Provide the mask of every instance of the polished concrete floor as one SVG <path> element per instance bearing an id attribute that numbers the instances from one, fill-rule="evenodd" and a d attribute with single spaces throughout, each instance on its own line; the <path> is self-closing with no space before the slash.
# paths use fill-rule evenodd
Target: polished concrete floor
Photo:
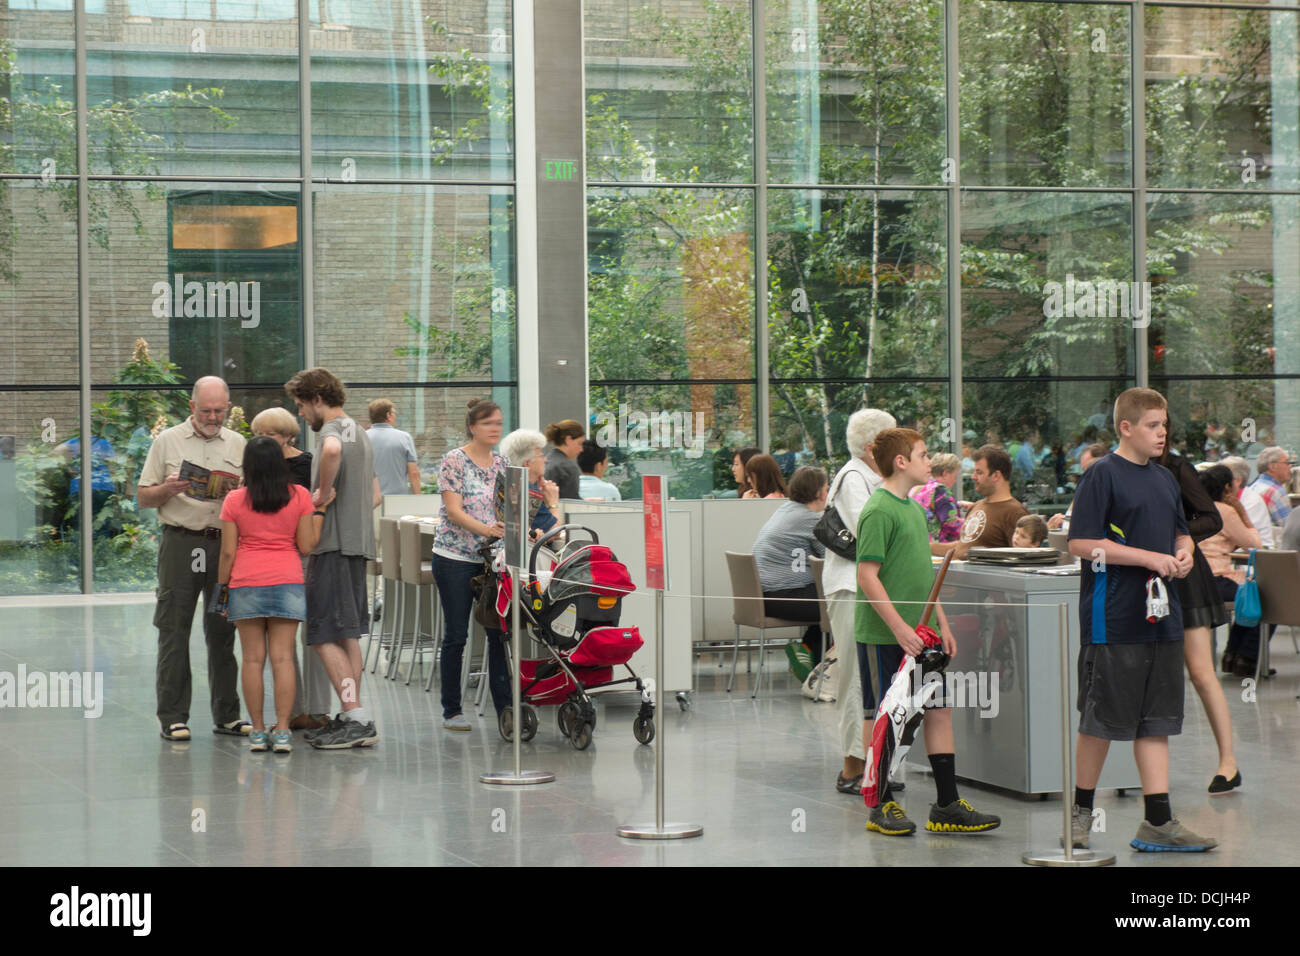
<path id="1" fill-rule="evenodd" d="M 555 730 L 554 708 L 544 709 L 538 737 L 523 748 L 524 767 L 554 771 L 556 783 L 521 789 L 482 786 L 479 772 L 510 767 L 511 752 L 489 719 L 474 718 L 473 732 L 454 734 L 441 730 L 436 693 L 367 676 L 362 695 L 377 717 L 382 740 L 372 751 L 316 752 L 299 740 L 292 755 L 250 754 L 244 741 L 210 733 L 201 635 L 193 638 L 195 702 L 188 745 L 160 740 L 153 714 L 155 646 L 151 599 L 0 600 L 0 672 L 100 671 L 104 676 L 103 713 L 92 720 L 73 708 L 0 708 L 0 863 L 60 865 L 669 865 L 1010 865 L 1027 850 L 1055 848 L 1060 825 L 1060 802 L 1040 802 L 966 783 L 962 795 L 1005 820 L 1000 831 L 969 837 L 930 835 L 891 839 L 865 832 L 861 800 L 837 794 L 831 786 L 841 761 L 834 740 L 835 705 L 807 702 L 784 673 L 754 701 L 743 673 L 732 695 L 714 659 L 701 658 L 692 708 L 671 707 L 659 729 L 666 740 L 668 819 L 703 824 L 703 838 L 665 843 L 627 841 L 614 835 L 617 825 L 654 820 L 654 753 L 633 740 L 634 697 L 605 698 L 591 749 L 577 753 Z M 1141 818 L 1141 798 L 1102 792 L 1097 803 L 1108 812 L 1108 833 L 1094 835 L 1094 844 L 1116 853 L 1120 866 L 1300 865 L 1300 847 L 1291 830 L 1300 789 L 1300 664 L 1285 628 L 1273 641 L 1278 678 L 1265 682 L 1255 703 L 1243 703 L 1238 685 L 1225 680 L 1245 787 L 1229 798 L 1211 799 L 1204 793 L 1215 763 L 1214 739 L 1189 684 L 1185 732 L 1173 741 L 1172 796 L 1176 814 L 1192 828 L 1218 837 L 1222 847 L 1210 854 L 1137 854 L 1126 845 Z M 928 774 L 910 772 L 905 804 L 922 821 L 934 790 Z"/>

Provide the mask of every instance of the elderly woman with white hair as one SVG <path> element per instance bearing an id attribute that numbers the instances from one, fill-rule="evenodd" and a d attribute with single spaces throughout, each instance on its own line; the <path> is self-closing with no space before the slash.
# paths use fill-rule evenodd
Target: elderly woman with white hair
<path id="1" fill-rule="evenodd" d="M 527 467 L 529 471 L 529 523 L 530 535 L 534 539 L 554 527 L 558 520 L 554 513 L 558 506 L 560 492 L 558 484 L 544 478 L 547 461 L 547 438 L 539 431 L 519 429 L 506 436 L 500 446 L 502 453 L 513 467 Z"/>
<path id="2" fill-rule="evenodd" d="M 1273 548 L 1275 544 L 1273 529 L 1267 504 L 1257 491 L 1250 486 L 1251 467 L 1244 458 L 1237 456 L 1223 458 L 1220 463 L 1229 468 L 1234 477 L 1233 487 L 1253 527 L 1259 533 L 1263 548 Z"/>
<path id="3" fill-rule="evenodd" d="M 822 577 L 834 642 L 837 648 L 836 693 L 844 765 L 836 780 L 836 789 L 841 793 L 859 794 L 865 765 L 865 739 L 870 735 L 875 706 L 869 674 L 864 681 L 858 670 L 854 622 L 858 588 L 856 561 L 841 557 L 828 547 Z M 835 509 L 845 528 L 856 534 L 859 518 L 870 496 L 884 482 L 872 457 L 871 446 L 880 431 L 898 426 L 895 418 L 885 411 L 868 408 L 854 412 L 847 423 L 846 439 L 851 458 L 833 478 L 825 507 Z"/>

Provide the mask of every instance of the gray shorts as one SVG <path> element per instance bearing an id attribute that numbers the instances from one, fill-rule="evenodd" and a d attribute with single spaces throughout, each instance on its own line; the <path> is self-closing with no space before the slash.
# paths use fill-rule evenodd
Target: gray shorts
<path id="1" fill-rule="evenodd" d="M 347 639 L 358 639 L 369 630 L 369 614 L 366 587 L 366 557 L 358 555 L 345 555 L 337 551 L 311 555 L 308 562 L 306 588 L 307 622 L 305 640 L 308 645 L 336 642 Z"/>
<path id="2" fill-rule="evenodd" d="M 1081 648 L 1078 662 L 1080 733 L 1099 738 L 1125 741 L 1139 738 L 1176 735 L 1181 733 L 1184 710 L 1184 646 L 1182 640 L 1139 644 L 1089 644 Z"/>

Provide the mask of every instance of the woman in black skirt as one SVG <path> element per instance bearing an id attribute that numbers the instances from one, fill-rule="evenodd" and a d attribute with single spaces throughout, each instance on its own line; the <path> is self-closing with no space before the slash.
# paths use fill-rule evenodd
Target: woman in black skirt
<path id="1" fill-rule="evenodd" d="M 1227 612 L 1211 567 L 1197 544 L 1222 530 L 1223 521 L 1214 502 L 1206 490 L 1195 467 L 1184 458 L 1171 452 L 1167 444 L 1165 450 L 1157 461 L 1172 473 L 1179 483 L 1188 531 L 1193 540 L 1193 568 L 1186 578 L 1176 580 L 1184 624 L 1184 654 L 1189 676 L 1202 702 L 1215 737 L 1219 755 L 1218 767 L 1209 787 L 1209 793 L 1215 795 L 1227 793 L 1242 784 L 1233 749 L 1230 718 L 1225 696 L 1215 671 L 1211 646 L 1212 630 L 1228 622 Z"/>

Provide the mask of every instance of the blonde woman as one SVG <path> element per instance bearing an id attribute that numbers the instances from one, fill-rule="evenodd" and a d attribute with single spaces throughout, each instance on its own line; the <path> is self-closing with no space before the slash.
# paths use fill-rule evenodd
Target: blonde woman
<path id="1" fill-rule="evenodd" d="M 295 654 L 295 694 L 289 724 L 290 730 L 312 731 L 324 728 L 329 722 L 328 710 L 331 702 L 332 686 L 319 655 L 313 652 L 303 654 L 305 631 L 299 628 L 300 642 Z M 301 431 L 297 418 L 283 407 L 271 407 L 257 414 L 249 425 L 254 436 L 273 438 L 280 447 L 293 482 L 311 490 L 312 454 L 301 450 L 294 445 Z"/>

